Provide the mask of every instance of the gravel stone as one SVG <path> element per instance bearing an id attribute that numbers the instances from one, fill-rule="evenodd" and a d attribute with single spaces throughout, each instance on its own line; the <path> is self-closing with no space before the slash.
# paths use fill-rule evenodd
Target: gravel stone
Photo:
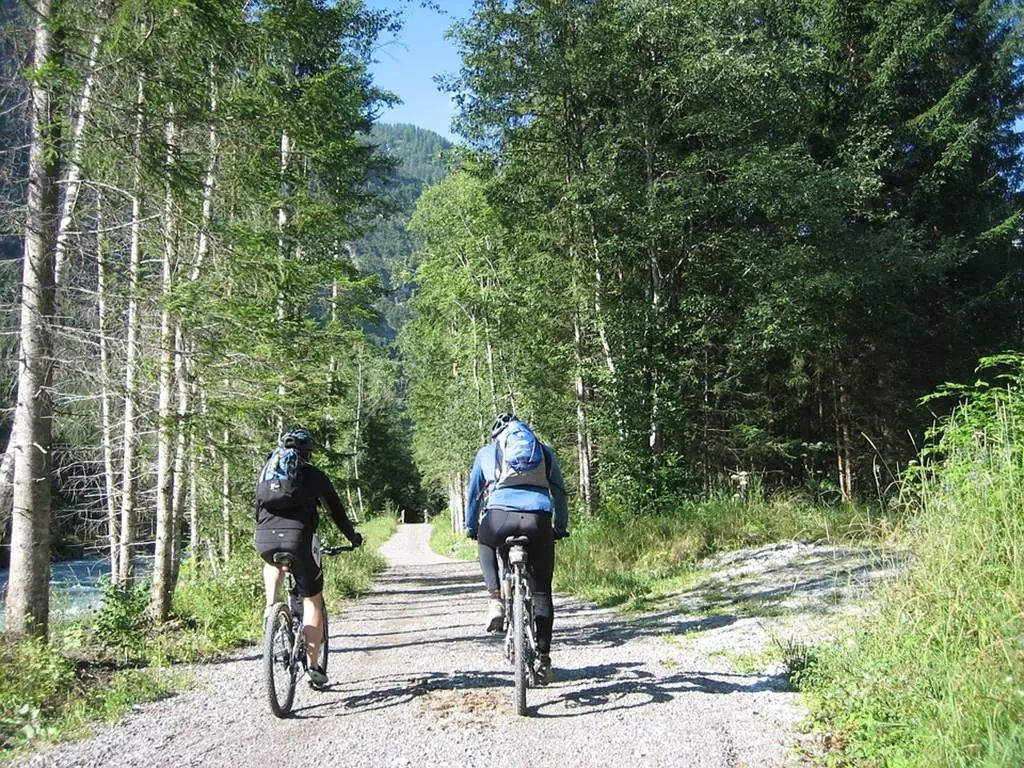
<path id="1" fill-rule="evenodd" d="M 503 655 L 501 638 L 483 633 L 486 598 L 477 564 L 448 560 L 430 551 L 428 525 L 406 524 L 381 549 L 392 565 L 378 577 L 372 592 L 330 617 L 330 683 L 319 693 L 300 683 L 292 717 L 278 720 L 268 711 L 261 674 L 261 648 L 249 647 L 224 660 L 195 667 L 195 688 L 142 706 L 88 740 L 59 746 L 19 764 L 36 768 L 183 768 L 187 767 L 268 768 L 284 765 L 519 767 L 546 766 L 693 766 L 699 768 L 800 766 L 807 763 L 794 748 L 808 739 L 797 728 L 804 714 L 798 694 L 789 689 L 780 662 L 771 660 L 771 640 L 790 630 L 805 639 L 810 626 L 827 635 L 839 618 L 839 607 L 864 596 L 854 589 L 893 572 L 893 562 L 869 551 L 796 542 L 721 556 L 706 563 L 707 579 L 667 602 L 666 607 L 638 618 L 557 596 L 553 654 L 554 684 L 528 691 L 529 717 L 514 715 L 512 672 Z M 757 608 L 768 605 L 773 609 L 758 617 Z"/>

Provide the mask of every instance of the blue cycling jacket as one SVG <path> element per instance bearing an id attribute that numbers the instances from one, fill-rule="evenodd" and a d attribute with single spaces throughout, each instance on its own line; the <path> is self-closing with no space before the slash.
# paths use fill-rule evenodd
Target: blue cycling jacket
<path id="1" fill-rule="evenodd" d="M 489 508 L 494 508 L 553 513 L 553 529 L 558 533 L 566 532 L 568 524 L 568 505 L 562 472 L 552 449 L 542 443 L 547 469 L 547 476 L 550 488 L 512 487 L 491 490 L 497 476 L 496 446 L 492 443 L 480 449 L 476 454 L 468 485 L 465 529 L 468 536 L 475 537 L 481 523 Z"/>

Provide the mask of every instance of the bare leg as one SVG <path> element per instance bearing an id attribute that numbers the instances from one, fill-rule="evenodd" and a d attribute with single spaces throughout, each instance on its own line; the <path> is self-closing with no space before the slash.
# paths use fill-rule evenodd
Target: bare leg
<path id="1" fill-rule="evenodd" d="M 265 592 L 266 607 L 269 607 L 275 603 L 277 599 L 283 579 L 283 572 L 278 566 L 265 562 L 263 569 L 263 577 Z"/>
<path id="2" fill-rule="evenodd" d="M 311 667 L 316 665 L 322 643 L 324 602 L 321 593 L 312 598 L 303 598 L 303 619 L 308 663 Z"/>

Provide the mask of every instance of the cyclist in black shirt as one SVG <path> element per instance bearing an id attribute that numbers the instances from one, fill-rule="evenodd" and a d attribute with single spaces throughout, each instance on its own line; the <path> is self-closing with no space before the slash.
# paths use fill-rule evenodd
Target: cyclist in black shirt
<path id="1" fill-rule="evenodd" d="M 309 461 L 316 446 L 312 435 L 304 428 L 295 428 L 285 433 L 280 441 L 283 448 L 295 448 L 302 462 L 298 468 L 300 485 L 309 502 L 293 509 L 269 511 L 257 502 L 256 513 L 257 521 L 254 542 L 257 551 L 264 561 L 263 574 L 266 601 L 265 616 L 277 599 L 283 580 L 283 572 L 273 561 L 274 552 L 288 552 L 294 555 L 293 573 L 303 598 L 303 619 L 308 660 L 307 674 L 313 687 L 321 687 L 327 683 L 326 673 L 315 665 L 322 641 L 324 604 L 322 595 L 323 573 L 320 558 L 320 544 L 315 534 L 319 520 L 318 506 L 322 504 L 336 525 L 354 546 L 361 546 L 362 538 L 346 515 L 339 497 L 329 478 Z"/>

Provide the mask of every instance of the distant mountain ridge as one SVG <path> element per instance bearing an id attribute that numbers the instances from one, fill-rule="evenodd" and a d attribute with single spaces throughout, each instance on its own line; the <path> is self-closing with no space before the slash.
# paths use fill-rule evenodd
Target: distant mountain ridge
<path id="1" fill-rule="evenodd" d="M 390 294 L 378 305 L 383 321 L 380 333 L 387 338 L 392 338 L 405 319 L 404 305 L 406 297 L 401 275 L 407 272 L 415 244 L 406 226 L 420 195 L 428 187 L 446 176 L 444 157 L 455 145 L 435 132 L 409 124 L 376 123 L 372 128 L 370 138 L 385 154 L 398 160 L 399 165 L 380 185 L 376 191 L 390 200 L 394 207 L 391 213 L 380 217 L 366 234 L 353 244 L 358 267 L 364 272 L 377 275 Z"/>

